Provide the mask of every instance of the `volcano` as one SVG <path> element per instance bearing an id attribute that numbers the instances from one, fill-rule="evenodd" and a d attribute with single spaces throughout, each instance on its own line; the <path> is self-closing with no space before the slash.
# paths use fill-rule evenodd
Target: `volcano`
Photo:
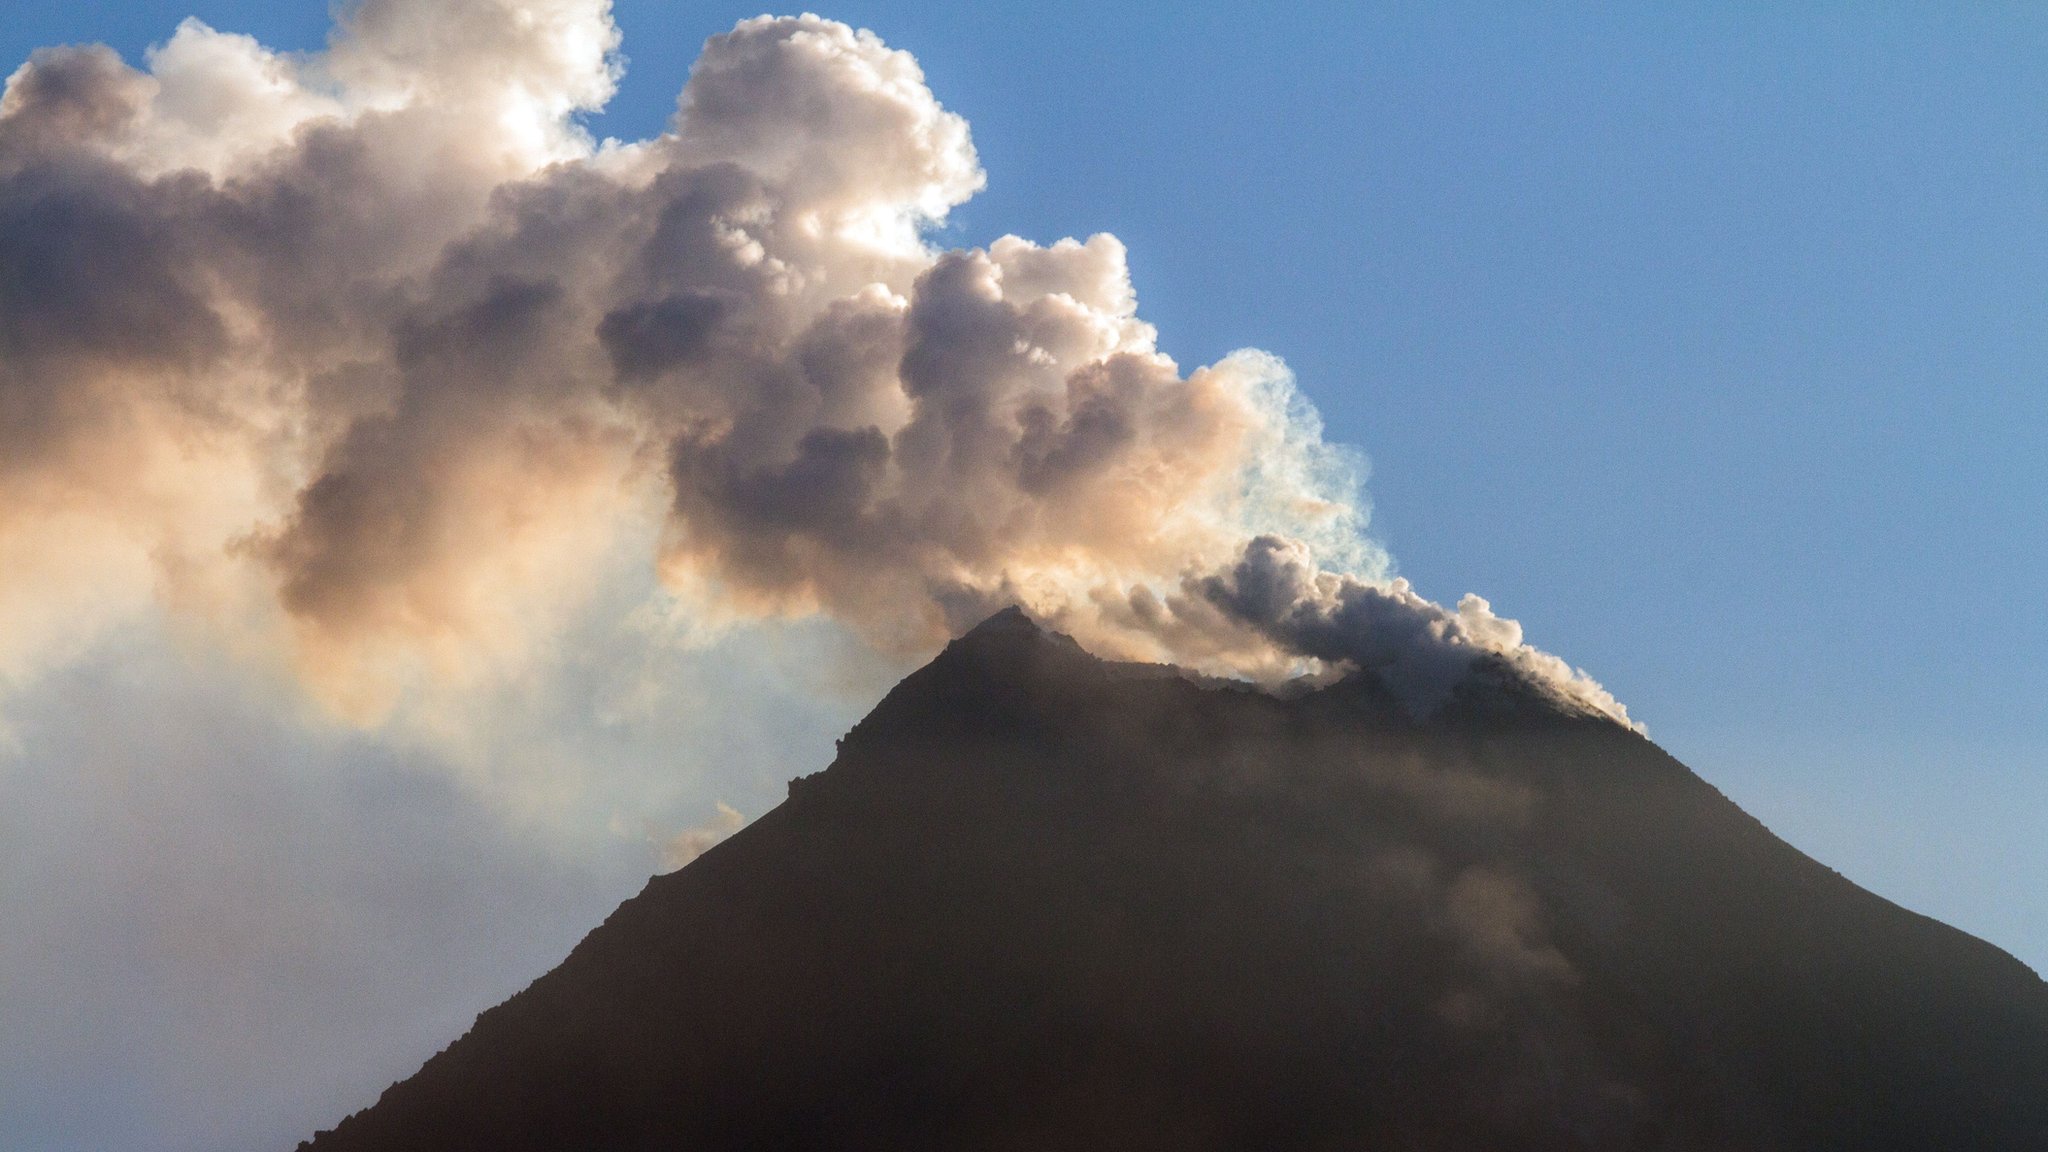
<path id="1" fill-rule="evenodd" d="M 1278 692 L 1095 658 L 1012 610 L 985 622 L 899 685 L 844 738 L 828 770 L 792 781 L 787 801 L 682 870 L 654 878 L 546 974 L 366 1109 L 300 1147 L 316 1152 L 728 1149 L 1465 1149 L 2048 1150 L 2048 985 L 1997 948 L 1875 896 L 1793 849 L 1636 731 L 1562 709 L 1507 680 L 1474 678 L 1427 718 L 1415 718 L 1369 674 Z"/>

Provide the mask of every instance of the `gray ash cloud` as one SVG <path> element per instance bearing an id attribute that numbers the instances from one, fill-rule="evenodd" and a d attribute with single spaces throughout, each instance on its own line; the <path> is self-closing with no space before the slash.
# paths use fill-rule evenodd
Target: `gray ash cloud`
<path id="1" fill-rule="evenodd" d="M 46 49 L 12 75 L 0 111 L 0 559 L 0 623 L 15 621 L 0 673 L 26 679 L 119 614 L 167 604 L 297 668 L 316 696 L 357 719 L 385 716 L 404 682 L 466 684 L 515 677 L 538 662 L 611 565 L 651 566 L 685 611 L 720 617 L 830 615 L 885 652 L 918 653 L 1009 602 L 1106 653 L 1266 678 L 1333 661 L 1369 667 L 1423 706 L 1486 653 L 1576 705 L 1626 719 L 1614 699 L 1471 597 L 1449 610 L 1416 596 L 1370 541 L 1351 457 L 1330 444 L 1279 360 L 1249 350 L 1189 371 L 1159 352 L 1115 237 L 937 251 L 927 235 L 985 182 L 964 120 L 940 106 L 911 56 L 846 26 L 814 17 L 750 19 L 706 44 L 664 136 L 633 143 L 591 141 L 575 118 L 609 99 L 619 72 L 618 37 L 604 0 L 367 2 L 347 10 L 326 52 L 292 57 L 188 21 L 137 70 L 102 48 Z"/>

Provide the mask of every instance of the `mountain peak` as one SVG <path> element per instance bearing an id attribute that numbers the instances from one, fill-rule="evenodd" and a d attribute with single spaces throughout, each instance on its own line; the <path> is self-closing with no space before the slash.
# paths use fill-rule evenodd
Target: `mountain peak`
<path id="1" fill-rule="evenodd" d="M 1644 1148 L 1980 1150 L 2048 1149 L 2048 986 L 1998 949 L 1873 896 L 1787 845 L 1650 742 L 1623 727 L 1512 707 L 1413 721 L 1368 676 L 1290 695 L 1101 661 L 1013 608 L 984 621 L 899 685 L 847 736 L 832 767 L 792 788 L 791 798 L 683 869 L 654 879 L 548 973 L 367 1110 L 313 1141 L 314 1152 L 550 1152 L 562 1148 L 921 1150 L 1031 1146 L 1186 1152 L 1353 1147 L 1629 1152 Z"/>
<path id="2" fill-rule="evenodd" d="M 1019 605 L 1013 604 L 992 614 L 963 634 L 959 639 L 970 640 L 978 638 L 1028 632 L 1039 633 L 1046 631 Z"/>
<path id="3" fill-rule="evenodd" d="M 1016 605 L 996 612 L 952 641 L 923 669 L 909 677 L 891 693 L 891 697 L 933 679 L 943 680 L 950 696 L 970 693 L 992 699 L 1033 694 L 1050 686 L 1091 683 L 1110 667 L 1109 663 L 1088 652 L 1071 637 L 1041 625 Z"/>
<path id="4" fill-rule="evenodd" d="M 960 650 L 1013 655 L 1036 650 L 1055 650 L 1065 654 L 1083 656 L 1090 660 L 1099 659 L 1086 652 L 1072 637 L 1046 627 L 1035 620 L 1021 606 L 1012 605 L 992 614 L 951 642 L 946 651 Z"/>

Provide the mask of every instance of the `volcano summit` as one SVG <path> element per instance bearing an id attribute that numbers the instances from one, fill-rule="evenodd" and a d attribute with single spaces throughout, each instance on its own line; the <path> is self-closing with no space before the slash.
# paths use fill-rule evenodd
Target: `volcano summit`
<path id="1" fill-rule="evenodd" d="M 847 736 L 828 771 L 793 781 L 787 802 L 681 871 L 655 878 L 551 971 L 367 1109 L 301 1147 L 317 1152 L 585 1149 L 1322 1149 L 2036 1149 L 2048 1146 L 2048 985 L 1999 949 L 1870 894 L 1790 847 L 1636 732 L 1499 681 L 1468 681 L 1436 714 L 1418 721 L 1369 675 L 1277 695 L 1153 666 L 1106 663 L 1012 611 L 988 620 L 902 683 Z"/>

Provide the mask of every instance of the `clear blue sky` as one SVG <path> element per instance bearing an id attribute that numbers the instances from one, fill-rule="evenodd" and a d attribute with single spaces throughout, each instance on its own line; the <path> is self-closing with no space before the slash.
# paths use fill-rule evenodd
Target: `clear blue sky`
<path id="1" fill-rule="evenodd" d="M 2048 966 L 2048 602 L 2041 573 L 2048 558 L 2048 8 L 1855 6 L 1528 6 L 1513 16 L 1464 4 L 1273 6 L 859 3 L 821 6 L 917 54 L 937 95 L 971 122 L 991 186 L 957 215 L 950 241 L 1114 232 L 1129 244 L 1143 311 L 1184 365 L 1251 344 L 1285 356 L 1339 438 L 1371 456 L 1376 530 L 1423 592 L 1441 600 L 1476 590 L 1527 626 L 1532 641 L 1589 669 L 1649 724 L 1654 737 L 1795 843 L 1868 886 Z M 0 57 L 14 63 L 36 45 L 98 38 L 133 59 L 189 13 L 280 47 L 316 47 L 328 23 L 319 3 L 111 0 L 56 6 L 5 0 Z M 701 40 L 755 9 L 621 0 L 629 75 L 596 133 L 636 138 L 659 129 Z"/>

